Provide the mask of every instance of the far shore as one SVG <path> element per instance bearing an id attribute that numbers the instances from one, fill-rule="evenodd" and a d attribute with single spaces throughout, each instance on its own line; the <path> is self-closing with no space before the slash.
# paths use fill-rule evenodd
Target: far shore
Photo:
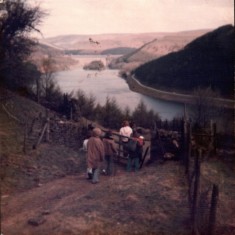
<path id="1" fill-rule="evenodd" d="M 146 86 L 142 84 L 136 79 L 133 76 L 129 75 L 126 79 L 130 90 L 158 99 L 160 99 L 168 101 L 172 101 L 185 104 L 195 104 L 195 98 L 193 95 L 189 95 L 172 92 L 169 92 L 156 89 Z M 235 104 L 234 100 L 228 99 L 216 98 L 212 104 L 218 107 L 221 107 L 229 109 L 233 109 L 235 108 Z"/>

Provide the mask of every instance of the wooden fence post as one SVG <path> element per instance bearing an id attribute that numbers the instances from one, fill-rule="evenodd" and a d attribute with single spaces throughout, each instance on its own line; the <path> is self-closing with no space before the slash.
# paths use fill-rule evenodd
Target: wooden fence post
<path id="1" fill-rule="evenodd" d="M 47 128 L 48 123 L 45 123 L 45 124 L 42 131 L 40 136 L 35 146 L 35 150 L 41 142 L 45 132 Z"/>
<path id="2" fill-rule="evenodd" d="M 47 122 L 46 135 L 46 142 L 49 142 L 50 140 L 50 123 L 49 118 L 47 118 Z"/>
<path id="3" fill-rule="evenodd" d="M 213 138 L 212 136 L 213 139 L 213 143 L 212 141 L 213 147 L 214 154 L 216 154 L 217 150 L 216 136 L 217 132 L 217 128 L 216 123 L 213 123 L 212 134 Z"/>
<path id="4" fill-rule="evenodd" d="M 148 153 L 150 147 L 148 146 L 145 151 L 143 156 L 142 157 L 139 168 L 140 170 L 142 168 L 143 164 Z"/>
<path id="5" fill-rule="evenodd" d="M 26 120 L 24 128 L 24 140 L 23 151 L 26 155 L 27 151 L 27 146 L 25 145 L 27 145 L 28 131 L 28 124 Z"/>
<path id="6" fill-rule="evenodd" d="M 217 204 L 218 200 L 219 190 L 218 186 L 214 184 L 213 186 L 211 200 L 211 204 L 209 217 L 208 234 L 209 235 L 214 235 L 215 233 L 216 216 Z"/>
<path id="7" fill-rule="evenodd" d="M 199 193 L 200 183 L 200 165 L 201 153 L 201 149 L 199 149 L 199 157 L 198 154 L 195 158 L 195 165 L 194 167 L 195 171 L 195 175 L 194 188 L 193 193 L 192 210 L 192 235 L 197 235 L 199 234 L 198 230 L 197 215 Z"/>
<path id="8" fill-rule="evenodd" d="M 181 153 L 181 159 L 180 159 L 183 164 L 184 164 L 184 150 L 185 136 L 185 134 L 184 121 L 182 118 L 181 123 L 181 134 L 182 132 L 181 137 L 182 150 Z"/>
<path id="9" fill-rule="evenodd" d="M 187 125 L 186 137 L 185 142 L 185 154 L 184 152 L 185 156 L 185 173 L 188 177 L 189 180 L 189 168 L 191 153 L 191 123 L 188 122 Z"/>
<path id="10" fill-rule="evenodd" d="M 188 175 L 188 130 L 187 126 L 188 127 L 186 119 L 184 118 L 182 121 L 182 157 L 183 157 L 182 161 L 185 168 L 185 174 Z"/>

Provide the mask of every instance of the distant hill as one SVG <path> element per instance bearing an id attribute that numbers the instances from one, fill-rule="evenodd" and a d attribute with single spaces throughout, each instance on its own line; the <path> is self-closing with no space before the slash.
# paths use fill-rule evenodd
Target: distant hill
<path id="1" fill-rule="evenodd" d="M 171 33 L 159 35 L 158 37 L 153 40 L 148 42 L 141 47 L 112 61 L 110 65 L 110 68 L 116 69 L 129 70 L 139 66 L 147 62 L 160 57 L 169 53 L 181 50 L 183 47 L 196 38 L 210 31 L 205 29 L 206 30 L 198 30 L 181 32 Z"/>
<path id="2" fill-rule="evenodd" d="M 123 47 L 117 47 L 119 48 L 114 48 L 105 50 L 100 53 L 103 55 L 121 55 L 131 53 L 135 51 L 136 49 L 137 48 Z"/>
<path id="3" fill-rule="evenodd" d="M 145 85 L 166 90 L 174 90 L 192 92 L 197 87 L 210 87 L 214 90 L 220 91 L 221 95 L 228 98 L 232 98 L 234 93 L 234 27 L 231 25 L 225 25 L 198 38 L 185 46 L 185 48 L 177 52 L 173 52 L 143 65 L 132 71 L 132 74 Z"/>
<path id="4" fill-rule="evenodd" d="M 51 57 L 55 62 L 55 66 L 57 70 L 63 70 L 67 69 L 71 66 L 75 65 L 78 62 L 73 59 L 65 54 L 64 51 L 53 45 L 46 43 L 42 42 L 35 46 L 34 50 L 30 56 L 29 60 L 33 61 L 37 66 L 39 69 L 41 66 L 41 64 L 44 58 L 45 59 L 47 57 Z"/>
<path id="5" fill-rule="evenodd" d="M 82 54 L 99 54 L 104 53 L 104 51 L 112 49 L 116 50 L 122 48 L 132 48 L 136 49 L 153 40 L 157 38 L 162 37 L 170 33 L 158 32 L 160 33 L 151 33 L 129 34 L 116 34 L 84 35 L 63 35 L 44 39 L 43 41 L 53 45 L 63 50 L 75 50 Z M 128 53 L 131 51 L 124 51 L 124 53 Z"/>

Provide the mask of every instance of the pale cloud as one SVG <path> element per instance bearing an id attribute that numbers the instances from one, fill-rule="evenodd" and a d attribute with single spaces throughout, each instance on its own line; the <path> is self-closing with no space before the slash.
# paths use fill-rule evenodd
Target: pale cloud
<path id="1" fill-rule="evenodd" d="M 50 15 L 46 18 L 40 28 L 45 37 L 67 34 L 91 34 L 114 33 L 129 33 L 152 32 L 166 31 L 170 32 L 175 31 L 180 31 L 196 29 L 215 28 L 225 24 L 233 24 L 234 20 L 234 0 L 111 0 L 41 0 L 41 7 L 49 11 Z M 30 0 L 29 2 L 34 2 L 34 0 Z"/>

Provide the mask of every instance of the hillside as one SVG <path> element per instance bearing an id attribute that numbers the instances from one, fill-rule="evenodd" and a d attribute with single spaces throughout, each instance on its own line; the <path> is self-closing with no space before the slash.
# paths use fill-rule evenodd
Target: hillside
<path id="1" fill-rule="evenodd" d="M 200 30 L 198 31 L 192 31 L 177 33 L 160 32 L 152 33 L 128 34 L 112 34 L 90 35 L 63 35 L 55 37 L 43 39 L 42 42 L 51 44 L 52 45 L 63 50 L 77 51 L 81 54 L 98 54 L 103 53 L 107 50 L 114 50 L 116 54 L 123 54 L 123 48 L 126 48 L 124 52 L 128 52 L 128 50 L 138 49 L 147 43 L 157 39 L 160 42 L 159 49 L 164 50 L 164 54 L 169 49 L 164 49 L 165 45 L 166 44 L 162 45 L 162 42 L 164 42 L 163 38 L 169 36 L 168 41 L 171 45 L 173 43 L 172 40 L 175 40 L 178 36 L 183 35 L 184 38 L 179 40 L 190 40 L 191 38 L 195 38 L 207 30 Z M 155 49 L 145 49 L 151 51 L 150 54 L 156 54 Z"/>
<path id="2" fill-rule="evenodd" d="M 70 161 L 80 161 L 77 156 L 77 152 L 72 149 L 68 149 L 66 146 L 50 144 L 43 142 L 42 146 L 37 149 L 33 149 L 33 145 L 36 145 L 43 127 L 47 113 L 52 117 L 57 117 L 60 121 L 60 117 L 55 113 L 38 104 L 33 101 L 15 94 L 11 92 L 1 88 L 0 93 L 1 106 L 0 107 L 0 132 L 1 146 L 0 150 L 1 162 L 1 194 L 15 193 L 18 191 L 23 191 L 30 188 L 35 187 L 40 183 L 47 182 L 75 171 L 78 169 L 76 164 L 70 164 Z M 26 151 L 24 151 L 24 140 L 26 128 L 26 121 L 28 133 L 27 134 Z M 34 125 L 34 135 L 30 134 Z M 33 125 L 33 120 L 36 121 Z M 32 140 L 30 136 L 34 137 Z"/>
<path id="3" fill-rule="evenodd" d="M 114 175 L 110 177 L 101 175 L 99 184 L 93 185 L 85 178 L 86 162 L 84 152 L 78 151 L 79 143 L 84 137 L 80 136 L 74 140 L 77 144 L 76 148 L 68 148 L 65 142 L 43 142 L 35 149 L 28 149 L 26 154 L 22 150 L 25 132 L 24 120 L 32 121 L 36 117 L 49 115 L 62 125 L 67 122 L 53 112 L 32 101 L 5 90 L 1 90 L 0 123 L 0 132 L 1 146 L 0 150 L 1 162 L 1 233 L 6 234 L 19 234 L 23 235 L 40 234 L 60 235 L 65 234 L 72 235 L 83 234 L 87 235 L 102 234 L 126 235 L 130 234 L 145 235 L 161 234 L 166 235 L 189 235 L 191 230 L 187 193 L 188 189 L 183 167 L 180 162 L 167 161 L 163 164 L 155 163 L 151 165 L 144 164 L 143 168 L 137 173 L 125 171 L 125 164 L 115 164 Z M 218 157 L 213 157 L 202 162 L 202 181 L 217 183 L 220 187 L 220 195 L 216 231 L 215 235 L 222 235 L 235 234 L 235 225 L 234 214 L 235 206 L 233 198 L 235 194 L 234 181 L 235 183 L 234 167 L 230 156 L 223 150 Z M 59 133 L 62 136 L 71 129 L 73 129 L 70 122 L 67 129 L 63 127 L 64 132 Z M 36 129 L 42 129 L 42 125 L 38 125 Z"/>
<path id="4" fill-rule="evenodd" d="M 155 88 L 171 91 L 191 92 L 198 87 L 211 87 L 212 89 L 220 92 L 222 96 L 229 98 L 233 98 L 234 90 L 233 92 L 234 70 L 234 27 L 231 25 L 226 25 L 197 38 L 185 46 L 185 48 L 177 52 L 174 52 L 147 63 L 133 70 L 132 74 L 142 83 L 148 86 L 151 86 Z"/>
<path id="5" fill-rule="evenodd" d="M 65 54 L 63 50 L 59 49 L 59 48 L 45 42 L 42 42 L 35 46 L 35 47 L 32 53 L 29 58 L 29 60 L 36 64 L 38 68 L 40 68 L 43 60 L 44 59 L 48 57 L 52 58 L 55 63 L 55 66 L 56 70 L 60 71 L 61 70 L 65 70 L 72 66 L 76 65 L 77 63 L 77 61 L 73 59 L 69 56 Z"/>
<path id="6" fill-rule="evenodd" d="M 111 68 L 116 68 L 129 71 L 147 62 L 160 57 L 169 53 L 181 50 L 182 48 L 194 39 L 204 34 L 210 30 L 196 30 L 194 31 L 187 31 L 183 32 L 171 33 L 164 35 L 162 35 L 149 42 L 132 52 L 124 55 L 112 61 L 110 65 Z"/>
<path id="7" fill-rule="evenodd" d="M 112 34 L 90 35 L 63 35 L 55 37 L 45 39 L 46 42 L 51 44 L 64 50 L 77 50 L 81 54 L 99 54 L 105 51 L 111 49 L 117 51 L 114 53 L 118 54 L 122 54 L 123 48 L 126 48 L 126 50 L 131 50 L 136 49 L 151 41 L 164 35 L 168 35 L 170 33 L 164 33 L 158 32 L 160 33 L 151 33 L 129 34 Z M 119 53 L 116 52 L 120 51 Z"/>

